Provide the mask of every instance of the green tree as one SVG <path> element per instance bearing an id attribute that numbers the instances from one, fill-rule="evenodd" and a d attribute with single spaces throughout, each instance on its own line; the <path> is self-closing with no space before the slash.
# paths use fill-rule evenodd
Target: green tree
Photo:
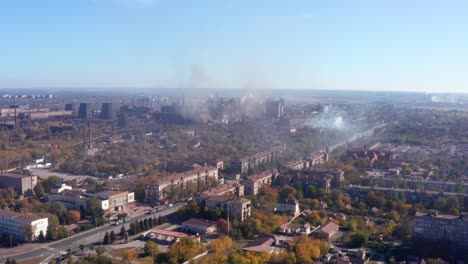
<path id="1" fill-rule="evenodd" d="M 49 212 L 52 214 L 57 216 L 60 224 L 64 225 L 68 218 L 68 213 L 66 208 L 62 202 L 52 202 L 49 207 Z"/>
<path id="2" fill-rule="evenodd" d="M 368 235 L 368 234 L 361 232 L 356 232 L 352 234 L 351 235 L 351 243 L 356 247 L 362 247 L 366 245 L 368 241 L 369 236 Z"/>
<path id="3" fill-rule="evenodd" d="M 93 224 L 99 226 L 103 224 L 104 224 L 104 211 L 102 208 L 100 200 L 95 197 L 92 197 L 88 202 L 89 214 L 92 218 L 93 220 Z"/>
<path id="4" fill-rule="evenodd" d="M 39 236 L 38 235 L 38 240 L 39 242 L 43 242 L 45 240 L 45 236 L 42 230 L 41 229 Z"/>
<path id="5" fill-rule="evenodd" d="M 122 226 L 119 233 L 120 236 L 123 237 L 125 236 L 126 230 L 123 224 Z"/>
<path id="6" fill-rule="evenodd" d="M 105 245 L 109 245 L 111 242 L 110 236 L 109 232 L 106 232 L 104 236 L 103 242 Z"/>
<path id="7" fill-rule="evenodd" d="M 35 197 L 42 198 L 44 196 L 45 192 L 44 188 L 41 183 L 37 183 L 35 187 L 34 188 L 34 194 L 37 196 Z"/>
<path id="8" fill-rule="evenodd" d="M 153 261 L 156 258 L 159 253 L 159 249 L 157 244 L 156 243 L 152 241 L 148 241 L 145 245 L 144 247 L 144 251 L 146 256 L 149 256 L 153 258 Z"/>
<path id="9" fill-rule="evenodd" d="M 110 243 L 114 243 L 116 239 L 116 236 L 113 230 L 110 232 Z"/>

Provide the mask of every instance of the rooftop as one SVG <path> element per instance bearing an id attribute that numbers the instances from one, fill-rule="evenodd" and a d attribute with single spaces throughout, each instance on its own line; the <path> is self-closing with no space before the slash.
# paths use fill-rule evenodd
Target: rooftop
<path id="1" fill-rule="evenodd" d="M 102 191 L 95 194 L 97 194 L 103 196 L 109 196 L 121 194 L 126 194 L 124 195 L 128 194 L 128 191 L 114 190 L 104 190 L 106 191 Z"/>
<path id="2" fill-rule="evenodd" d="M 35 176 L 33 175 L 28 175 L 13 173 L 1 173 L 0 176 L 12 178 L 25 178 Z"/>
<path id="3" fill-rule="evenodd" d="M 230 203 L 234 205 L 242 205 L 247 203 L 251 203 L 252 202 L 248 199 L 244 198 L 239 198 L 237 199 L 233 199 Z"/>
<path id="4" fill-rule="evenodd" d="M 333 222 L 329 221 L 328 222 L 317 229 L 317 231 L 320 231 L 325 233 L 330 234 L 338 230 L 339 226 Z"/>
<path id="5" fill-rule="evenodd" d="M 83 194 L 83 191 L 81 190 L 76 189 L 74 190 L 64 190 L 61 192 L 57 194 L 54 195 L 59 195 L 73 197 Z"/>
<path id="6" fill-rule="evenodd" d="M 29 215 L 24 214 L 6 210 L 1 210 L 0 208 L 0 217 L 3 217 L 18 220 L 24 222 L 30 222 L 41 219 L 46 218 L 48 217 L 44 217 Z"/>
<path id="7" fill-rule="evenodd" d="M 199 174 L 202 173 L 206 173 L 215 171 L 219 170 L 215 167 L 211 166 L 204 166 L 206 167 L 202 167 L 196 168 L 192 170 L 180 173 L 171 174 L 171 175 L 157 179 L 148 185 L 158 185 L 169 184 L 173 181 L 177 181 L 177 180 L 186 178 L 190 176 L 194 176 Z"/>
<path id="8" fill-rule="evenodd" d="M 299 204 L 298 200 L 294 199 L 287 198 L 285 199 L 279 199 L 277 203 L 280 204 L 284 204 L 295 205 Z"/>
<path id="9" fill-rule="evenodd" d="M 239 186 L 237 185 L 239 184 L 224 184 L 219 186 L 203 192 L 200 195 L 200 197 L 204 198 L 208 198 L 213 196 L 225 194 L 223 193 L 231 191 Z"/>
<path id="10" fill-rule="evenodd" d="M 250 181 L 255 182 L 262 179 L 266 178 L 271 177 L 273 176 L 273 172 L 271 170 L 267 170 L 257 174 L 252 175 L 247 178 L 247 181 Z"/>
<path id="11" fill-rule="evenodd" d="M 186 221 L 182 222 L 182 225 L 186 225 L 201 226 L 207 228 L 218 225 L 217 224 L 217 222 L 203 219 L 196 218 L 192 218 Z"/>

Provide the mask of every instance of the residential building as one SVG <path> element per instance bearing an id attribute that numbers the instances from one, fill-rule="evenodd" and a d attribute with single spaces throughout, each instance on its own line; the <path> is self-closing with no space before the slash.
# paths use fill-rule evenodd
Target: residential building
<path id="1" fill-rule="evenodd" d="M 196 198 L 199 202 L 203 202 L 208 199 L 214 196 L 221 196 L 236 197 L 240 197 L 244 195 L 244 186 L 238 183 L 231 183 L 227 184 L 223 184 L 217 187 L 210 189 L 199 194 Z"/>
<path id="2" fill-rule="evenodd" d="M 41 233 L 45 236 L 47 231 L 48 223 L 48 218 L 46 217 L 32 216 L 10 211 L 4 210 L 0 210 L 0 233 L 11 235 L 15 236 L 20 241 L 36 240 Z M 26 237 L 30 235 L 32 237 Z M 27 233 L 30 232 L 30 234 Z"/>
<path id="3" fill-rule="evenodd" d="M 278 213 L 282 213 L 291 214 L 294 216 L 296 216 L 300 214 L 299 204 L 298 200 L 297 200 L 292 197 L 284 199 L 280 199 L 277 203 L 276 208 L 276 212 Z"/>
<path id="4" fill-rule="evenodd" d="M 468 249 L 468 220 L 466 215 L 456 216 L 452 215 L 440 214 L 436 211 L 432 211 L 428 213 L 417 212 L 414 221 L 414 236 L 415 240 L 421 239 L 431 241 L 435 243 L 442 242 L 447 244 L 448 243 L 458 248 Z"/>
<path id="5" fill-rule="evenodd" d="M 282 252 L 283 248 L 276 244 L 280 244 L 276 236 L 272 235 L 266 235 L 264 236 L 260 236 L 256 238 L 252 241 L 247 244 L 243 249 L 243 250 L 247 251 L 272 254 L 277 254 Z"/>
<path id="6" fill-rule="evenodd" d="M 287 147 L 284 146 L 278 146 L 270 148 L 266 151 L 261 152 L 254 154 L 250 156 L 244 157 L 232 162 L 232 167 L 238 172 L 245 175 L 252 169 L 261 165 L 262 164 L 268 164 L 279 157 L 282 156 Z"/>
<path id="7" fill-rule="evenodd" d="M 308 223 L 306 223 L 300 227 L 296 230 L 296 234 L 297 233 L 305 235 L 309 235 L 312 232 L 314 227 L 313 227 Z"/>
<path id="8" fill-rule="evenodd" d="M 231 217 L 235 217 L 240 221 L 242 222 L 251 215 L 251 202 L 249 199 L 243 198 L 232 199 L 228 204 L 230 209 L 229 212 L 231 216 Z"/>
<path id="9" fill-rule="evenodd" d="M 328 222 L 319 227 L 315 230 L 314 230 L 313 234 L 317 237 L 328 239 L 332 236 L 339 230 L 339 226 L 333 222 L 332 221 L 328 221 Z"/>
<path id="10" fill-rule="evenodd" d="M 169 194 L 173 188 L 178 188 L 176 189 L 182 190 L 186 189 L 187 185 L 190 184 L 197 186 L 200 184 L 204 184 L 209 187 L 209 180 L 218 180 L 218 168 L 210 166 L 200 167 L 186 172 L 180 173 L 176 173 L 159 179 L 145 186 L 145 199 L 148 201 L 155 202 L 169 198 Z"/>
<path id="11" fill-rule="evenodd" d="M 37 176 L 33 175 L 26 175 L 14 173 L 1 173 L 0 176 L 0 188 L 7 188 L 12 187 L 19 195 L 23 195 L 30 191 L 32 192 L 37 183 Z"/>
<path id="12" fill-rule="evenodd" d="M 182 223 L 182 228 L 185 232 L 192 233 L 205 234 L 209 234 L 215 232 L 217 229 L 217 222 L 208 220 L 195 218 L 192 218 L 188 220 L 183 222 Z"/>
<path id="13" fill-rule="evenodd" d="M 313 152 L 315 153 L 311 153 L 306 159 L 308 162 L 309 160 L 309 166 L 311 167 L 313 166 L 322 164 L 328 161 L 328 154 L 325 152 Z"/>
<path id="14" fill-rule="evenodd" d="M 299 171 L 290 179 L 291 183 L 290 184 L 300 183 L 303 184 L 309 184 L 317 186 L 323 188 L 328 192 L 332 188 L 340 188 L 341 184 L 344 180 L 344 173 L 341 169 L 336 169 L 320 168 L 313 167 L 305 169 Z"/>
<path id="15" fill-rule="evenodd" d="M 246 180 L 242 181 L 242 183 L 245 187 L 244 190 L 245 194 L 250 195 L 256 195 L 263 184 L 271 185 L 274 179 L 273 178 L 275 174 L 273 171 L 269 170 L 259 173 L 255 174 L 248 177 L 247 178 Z"/>
<path id="16" fill-rule="evenodd" d="M 309 167 L 309 162 L 304 160 L 293 160 L 295 161 L 291 161 L 287 163 L 286 163 L 284 167 L 289 170 L 300 170 Z"/>
<path id="17" fill-rule="evenodd" d="M 251 215 L 251 202 L 249 199 L 241 198 L 232 198 L 225 196 L 213 196 L 205 201 L 205 206 L 210 210 L 214 210 L 218 208 L 223 208 L 224 212 L 229 215 L 230 218 L 235 218 L 242 222 Z"/>

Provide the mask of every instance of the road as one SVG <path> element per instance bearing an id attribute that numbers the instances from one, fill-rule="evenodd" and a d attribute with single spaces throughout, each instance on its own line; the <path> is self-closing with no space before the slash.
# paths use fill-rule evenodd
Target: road
<path id="1" fill-rule="evenodd" d="M 115 233 L 119 233 L 122 225 L 128 230 L 131 222 L 151 217 L 167 216 L 176 212 L 181 208 L 187 204 L 185 203 L 177 203 L 172 207 L 168 207 L 159 212 L 156 212 L 150 215 L 146 214 L 139 215 L 131 218 L 129 222 L 117 226 L 111 225 L 107 225 L 83 232 L 68 238 L 46 244 L 39 244 L 40 247 L 34 250 L 13 255 L 1 256 L 0 259 L 0 263 L 6 260 L 7 256 L 16 260 L 23 260 L 43 256 L 48 256 L 52 254 L 57 254 L 58 257 L 60 251 L 65 251 L 70 248 L 73 251 L 79 251 L 79 244 L 87 245 L 101 242 L 106 232 L 110 232 L 112 229 Z"/>

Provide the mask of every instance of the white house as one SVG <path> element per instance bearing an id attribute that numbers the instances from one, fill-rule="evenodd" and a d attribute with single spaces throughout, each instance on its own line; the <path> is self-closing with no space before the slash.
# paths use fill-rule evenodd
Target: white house
<path id="1" fill-rule="evenodd" d="M 296 216 L 300 214 L 299 203 L 296 199 L 292 198 L 288 198 L 284 199 L 280 199 L 277 203 L 276 210 L 276 212 L 280 213 L 284 213 L 291 214 L 295 216 Z"/>

